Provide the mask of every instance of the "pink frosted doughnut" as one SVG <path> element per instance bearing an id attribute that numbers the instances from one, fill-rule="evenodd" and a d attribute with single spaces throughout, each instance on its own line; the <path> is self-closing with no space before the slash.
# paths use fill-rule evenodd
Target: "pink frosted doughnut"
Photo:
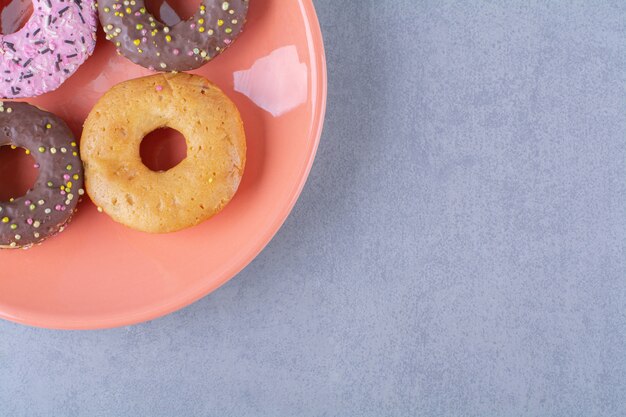
<path id="1" fill-rule="evenodd" d="M 7 98 L 33 97 L 56 89 L 91 55 L 95 46 L 97 22 L 95 0 L 33 0 L 33 14 L 24 27 L 15 33 L 0 36 L 0 97 Z"/>

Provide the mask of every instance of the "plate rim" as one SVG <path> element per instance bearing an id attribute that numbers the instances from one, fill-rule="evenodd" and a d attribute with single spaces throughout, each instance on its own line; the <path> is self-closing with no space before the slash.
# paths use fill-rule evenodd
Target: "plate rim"
<path id="1" fill-rule="evenodd" d="M 114 328 L 132 325 L 160 318 L 190 305 L 216 290 L 236 276 L 258 256 L 281 228 L 295 205 L 306 183 L 315 159 L 323 128 L 327 101 L 327 67 L 323 37 L 317 14 L 312 0 L 297 0 L 305 14 L 305 22 L 311 59 L 315 64 L 316 73 L 312 74 L 312 79 L 316 84 L 311 90 L 316 99 L 313 118 L 308 132 L 310 151 L 299 175 L 299 181 L 289 194 L 289 201 L 259 236 L 258 243 L 245 253 L 239 255 L 220 271 L 215 278 L 201 288 L 193 287 L 173 297 L 163 304 L 153 305 L 137 312 L 76 319 L 61 315 L 37 314 L 15 314 L 0 310 L 0 318 L 16 323 L 34 327 L 64 330 L 92 330 Z"/>

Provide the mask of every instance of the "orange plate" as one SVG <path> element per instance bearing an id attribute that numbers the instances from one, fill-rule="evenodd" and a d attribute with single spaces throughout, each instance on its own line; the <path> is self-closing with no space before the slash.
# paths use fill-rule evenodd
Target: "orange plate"
<path id="1" fill-rule="evenodd" d="M 266 245 L 281 226 L 298 198 L 313 162 L 323 123 L 326 95 L 326 71 L 322 37 L 311 0 L 251 0 L 248 23 L 245 31 L 234 45 L 221 56 L 195 72 L 215 81 L 239 107 L 245 124 L 248 142 L 248 161 L 241 187 L 232 202 L 217 216 L 197 227 L 173 234 L 152 235 L 134 231 L 112 221 L 108 216 L 99 213 L 88 199 L 82 202 L 73 221 L 65 232 L 30 250 L 0 250 L 0 317 L 24 324 L 51 328 L 88 329 L 122 326 L 156 318 L 188 305 L 219 287 L 245 267 Z M 113 85 L 121 81 L 151 73 L 115 54 L 113 45 L 100 32 L 95 54 L 58 91 L 27 101 L 55 113 L 65 119 L 79 138 L 82 124 L 95 101 Z M 182 6 L 188 8 L 195 4 L 194 0 L 186 0 Z"/>

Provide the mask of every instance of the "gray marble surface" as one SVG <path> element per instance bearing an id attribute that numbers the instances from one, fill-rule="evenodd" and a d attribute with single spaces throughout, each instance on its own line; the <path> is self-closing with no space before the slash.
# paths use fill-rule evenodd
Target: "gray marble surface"
<path id="1" fill-rule="evenodd" d="M 292 215 L 265 251 L 243 272 L 218 291 L 182 311 L 146 324 L 113 330 L 82 332 L 40 330 L 0 321 L 0 416 L 620 416 L 626 415 L 626 7 L 625 1 L 525 1 L 315 0 L 326 40 L 329 69 L 329 103 L 325 132 L 311 177 Z"/>

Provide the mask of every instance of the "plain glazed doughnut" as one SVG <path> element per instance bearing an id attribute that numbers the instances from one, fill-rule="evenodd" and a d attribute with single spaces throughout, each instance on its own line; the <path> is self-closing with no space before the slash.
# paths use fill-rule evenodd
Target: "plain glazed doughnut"
<path id="1" fill-rule="evenodd" d="M 44 240 L 62 231 L 71 218 L 79 199 L 83 194 L 83 173 L 81 161 L 78 154 L 78 148 L 71 131 L 62 119 L 26 103 L 10 102 L 0 102 L 0 146 L 9 145 L 22 148 L 34 158 L 39 174 L 35 184 L 25 195 L 7 202 L 0 202 L 0 248 L 27 248 Z"/>
<path id="2" fill-rule="evenodd" d="M 217 86 L 200 76 L 183 73 L 174 74 L 166 73 L 130 80 L 114 86 L 94 106 L 85 123 L 81 141 L 81 155 L 85 169 L 86 189 L 93 202 L 116 221 L 137 230 L 155 233 L 172 232 L 198 224 L 219 212 L 233 197 L 240 183 L 246 160 L 246 142 L 242 121 L 235 105 Z M 141 162 L 140 145 L 146 134 L 163 127 L 169 127 L 182 133 L 187 142 L 187 157 L 176 166 L 164 172 L 151 171 Z"/>
<path id="3" fill-rule="evenodd" d="M 91 0 L 33 0 L 33 14 L 23 28 L 14 33 L 0 36 L 0 96 L 6 98 L 14 98 L 33 97 L 56 89 L 81 66 L 92 53 L 95 47 L 97 23 L 95 2 Z"/>
<path id="4" fill-rule="evenodd" d="M 163 71 L 186 71 L 200 67 L 230 46 L 243 29 L 248 9 L 249 0 L 202 0 L 200 7 L 193 16 L 172 26 L 165 25 L 147 11 L 144 0 L 127 1 L 113 0 L 99 0 L 98 5 L 100 21 L 108 39 L 114 43 L 120 53 L 135 63 L 152 70 Z"/>

